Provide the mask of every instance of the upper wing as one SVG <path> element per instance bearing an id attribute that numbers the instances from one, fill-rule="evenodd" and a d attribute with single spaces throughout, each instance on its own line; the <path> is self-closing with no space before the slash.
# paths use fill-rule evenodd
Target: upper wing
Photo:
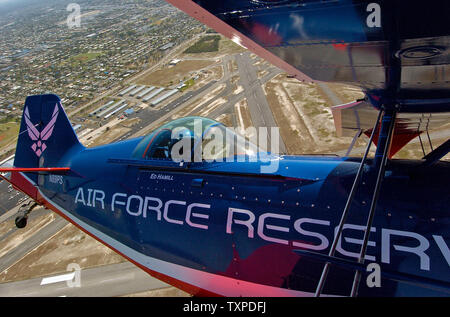
<path id="1" fill-rule="evenodd" d="M 302 0 L 165 0 L 212 28 L 301 80 L 310 79 L 331 82 L 351 83 L 360 87 L 367 95 L 371 103 L 378 107 L 392 107 L 401 103 L 402 111 L 427 112 L 450 111 L 450 41 L 448 23 L 448 17 L 450 10 L 450 0 L 427 1 L 395 1 L 391 0 L 365 1 L 337 0 L 332 1 Z"/>
<path id="2" fill-rule="evenodd" d="M 30 168 L 10 167 L 5 168 L 1 167 L 0 168 L 0 173 L 11 172 L 46 172 L 53 173 L 66 172 L 70 171 L 70 167 L 50 167 Z"/>
<path id="3" fill-rule="evenodd" d="M 297 79 L 307 81 L 314 81 L 293 65 L 290 60 L 285 58 L 276 52 L 273 52 L 267 49 L 266 44 L 273 43 L 279 43 L 279 37 L 273 29 L 271 31 L 270 26 L 261 23 L 250 26 L 248 31 L 246 27 L 241 28 L 236 24 L 225 18 L 230 13 L 234 13 L 238 12 L 241 5 L 246 6 L 248 1 L 232 1 L 234 2 L 214 1 L 166 0 L 168 2 L 211 28 L 216 30 L 236 43 L 246 48 L 297 78 Z M 221 5 L 225 6 L 224 11 L 221 10 Z M 216 9 L 213 8 L 215 4 L 219 4 Z M 232 9 L 237 5 L 236 10 Z"/>

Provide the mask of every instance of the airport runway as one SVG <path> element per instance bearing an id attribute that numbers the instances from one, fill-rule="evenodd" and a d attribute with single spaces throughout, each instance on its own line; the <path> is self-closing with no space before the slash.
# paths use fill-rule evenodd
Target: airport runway
<path id="1" fill-rule="evenodd" d="M 275 127 L 276 125 L 269 105 L 261 85 L 264 84 L 275 76 L 282 72 L 280 69 L 270 66 L 264 68 L 269 72 L 259 80 L 256 74 L 256 67 L 252 65 L 255 61 L 248 53 L 225 56 L 222 63 L 224 74 L 221 79 L 212 81 L 206 85 L 194 91 L 184 93 L 179 97 L 162 108 L 158 109 L 147 108 L 138 113 L 135 113 L 128 118 L 138 118 L 142 121 L 135 126 L 129 132 L 113 141 L 118 141 L 148 134 L 161 122 L 175 112 L 190 104 L 192 100 L 201 98 L 211 91 L 225 83 L 225 88 L 208 102 L 212 103 L 219 98 L 223 98 L 228 101 L 210 113 L 208 117 L 214 119 L 224 113 L 233 113 L 233 121 L 236 127 L 236 120 L 234 114 L 234 105 L 242 99 L 247 98 L 250 112 L 255 127 Z M 235 85 L 231 84 L 231 77 L 240 74 L 241 79 L 244 89 L 241 93 L 234 95 L 233 92 Z M 228 62 L 239 58 L 246 70 L 241 70 L 238 63 L 238 71 L 230 71 L 228 68 Z M 285 153 L 285 146 L 283 141 L 280 137 L 280 153 Z"/>
<path id="2" fill-rule="evenodd" d="M 25 201 L 26 196 L 22 193 L 11 188 L 13 187 L 3 179 L 0 182 L 0 216 L 4 214 L 9 210 L 13 208 L 18 204 L 19 204 L 19 201 Z"/>
<path id="3" fill-rule="evenodd" d="M 256 128 L 263 127 L 277 127 L 276 123 L 269 105 L 267 101 L 266 96 L 262 88 L 262 84 L 253 65 L 256 61 L 250 57 L 250 52 L 247 52 L 236 55 L 236 60 L 240 75 L 239 83 L 243 86 L 245 96 L 247 99 L 248 107 L 253 124 Z M 279 153 L 286 153 L 286 148 L 284 143 L 280 136 L 279 141 Z M 270 142 L 270 134 L 268 137 L 268 142 Z"/>
<path id="4" fill-rule="evenodd" d="M 44 277 L 42 277 L 21 281 L 0 284 L 0 297 L 57 297 L 61 296 L 68 297 L 103 297 L 120 296 L 139 293 L 144 291 L 153 290 L 170 287 L 171 286 L 154 278 L 139 268 L 128 262 L 109 265 L 86 269 L 80 271 L 80 287 L 69 287 L 66 281 L 55 282 L 47 284 L 51 280 L 57 280 L 57 278 L 49 279 L 44 280 L 44 285 L 40 285 L 43 281 Z M 63 276 L 74 272 L 72 271 L 52 275 L 51 277 L 60 277 L 61 280 Z"/>

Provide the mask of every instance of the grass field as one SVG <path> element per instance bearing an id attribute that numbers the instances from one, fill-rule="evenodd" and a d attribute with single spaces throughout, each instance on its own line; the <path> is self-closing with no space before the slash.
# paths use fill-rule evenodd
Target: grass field
<path id="1" fill-rule="evenodd" d="M 240 46 L 229 39 L 223 36 L 220 36 L 219 45 L 218 50 L 213 52 L 193 53 L 189 53 L 185 51 L 184 52 L 185 55 L 190 57 L 201 58 L 212 58 L 226 54 L 229 55 L 237 53 L 241 53 L 246 51 L 246 49 Z M 237 63 L 236 65 L 234 61 L 233 66 L 236 71 L 237 69 Z"/>
<path id="2" fill-rule="evenodd" d="M 208 35 L 210 36 L 205 36 L 201 38 L 201 39 L 184 51 L 184 53 L 198 53 L 213 52 L 217 52 L 219 49 L 219 42 L 221 38 L 220 35 Z"/>
<path id="3" fill-rule="evenodd" d="M 195 84 L 195 82 L 193 78 L 190 78 L 190 79 L 184 82 L 184 84 L 187 85 L 183 87 L 179 90 L 182 92 L 186 90 Z"/>
<path id="4" fill-rule="evenodd" d="M 10 122 L 6 123 L 0 124 L 0 148 L 1 148 L 7 145 L 17 139 L 18 134 L 20 126 L 18 122 Z"/>
<path id="5" fill-rule="evenodd" d="M 89 52 L 85 53 L 82 53 L 71 57 L 67 60 L 62 63 L 64 64 L 70 64 L 74 65 L 86 63 L 104 54 L 102 53 L 104 52 Z"/>

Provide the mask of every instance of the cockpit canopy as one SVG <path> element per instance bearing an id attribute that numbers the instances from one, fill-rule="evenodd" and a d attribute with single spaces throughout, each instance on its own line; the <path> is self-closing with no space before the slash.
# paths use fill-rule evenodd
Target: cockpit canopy
<path id="1" fill-rule="evenodd" d="M 136 147 L 133 153 L 133 157 L 137 159 L 148 159 L 171 160 L 178 162 L 223 161 L 227 158 L 238 155 L 251 156 L 256 156 L 259 151 L 258 147 L 231 129 L 218 122 L 211 119 L 200 117 L 184 117 L 170 122 L 158 128 L 148 135 L 143 138 Z"/>

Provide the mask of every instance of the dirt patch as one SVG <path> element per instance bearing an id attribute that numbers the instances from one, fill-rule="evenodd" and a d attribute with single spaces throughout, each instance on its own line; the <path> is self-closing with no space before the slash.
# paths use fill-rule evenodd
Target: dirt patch
<path id="1" fill-rule="evenodd" d="M 365 95 L 359 87 L 344 84 L 334 83 L 327 83 L 328 87 L 341 99 L 343 103 L 347 103 L 355 101 L 359 99 L 364 98 Z"/>
<path id="2" fill-rule="evenodd" d="M 237 124 L 241 132 L 248 128 L 253 126 L 253 125 L 248 107 L 247 99 L 244 99 L 235 104 L 235 112 Z"/>
<path id="3" fill-rule="evenodd" d="M 118 138 L 131 130 L 132 129 L 120 126 L 116 126 L 108 129 L 108 127 L 102 130 L 101 137 L 94 138 L 96 139 L 86 145 L 90 146 L 88 147 L 93 147 L 97 146 L 111 143 L 114 140 Z"/>
<path id="4" fill-rule="evenodd" d="M 233 92 L 234 95 L 236 95 L 242 92 L 243 92 L 244 88 L 243 90 L 243 87 L 240 85 L 239 84 Z"/>
<path id="5" fill-rule="evenodd" d="M 269 74 L 270 73 L 266 70 L 260 70 L 262 71 L 258 71 L 258 78 L 260 79 Z"/>
<path id="6" fill-rule="evenodd" d="M 238 67 L 237 63 L 235 59 L 233 59 L 232 63 L 233 67 L 233 71 L 235 72 L 238 71 Z"/>
<path id="7" fill-rule="evenodd" d="M 211 70 L 213 73 L 213 79 L 217 80 L 221 80 L 219 79 L 223 78 L 224 73 L 223 68 L 223 66 L 218 66 L 211 69 Z"/>
<path id="8" fill-rule="evenodd" d="M 131 119 L 128 119 L 122 122 L 121 125 L 125 127 L 130 128 L 135 125 L 139 123 L 140 121 L 141 123 L 141 119 L 139 118 L 135 118 Z"/>
<path id="9" fill-rule="evenodd" d="M 423 159 L 424 155 L 420 142 L 417 137 L 404 147 L 396 154 L 395 154 L 393 158 L 398 159 Z M 422 141 L 426 155 L 432 151 L 425 133 L 420 137 L 422 137 Z M 448 139 L 446 138 L 442 139 L 432 139 L 433 149 L 435 149 L 445 142 Z M 450 153 L 440 159 L 446 161 L 450 161 Z"/>
<path id="10" fill-rule="evenodd" d="M 42 276 L 66 272 L 67 265 L 71 263 L 76 263 L 83 269 L 98 266 L 118 263 L 127 261 L 124 258 L 105 246 L 101 244 L 72 225 L 69 224 L 44 243 L 35 249 L 6 270 L 0 273 L 0 283 L 6 282 L 24 280 Z"/>
<path id="11" fill-rule="evenodd" d="M 279 84 L 271 82 L 268 82 L 265 86 L 266 93 L 268 102 L 270 106 L 278 127 L 280 128 L 280 134 L 285 144 L 286 148 L 288 154 L 300 154 L 298 149 L 306 150 L 307 152 L 311 150 L 314 143 L 308 130 L 296 111 L 291 102 L 285 102 L 288 100 L 288 96 Z M 280 108 L 282 104 L 284 108 Z M 280 109 L 284 109 L 281 112 Z"/>
<path id="12" fill-rule="evenodd" d="M 211 65 L 215 63 L 215 61 L 207 60 L 184 60 L 171 67 L 165 67 L 147 75 L 139 80 L 138 84 L 149 85 L 164 86 L 168 86 L 179 83 L 181 79 L 184 80 L 190 77 L 190 72 L 198 71 Z"/>
<path id="13" fill-rule="evenodd" d="M 248 50 L 243 47 L 235 43 L 229 39 L 222 36 L 222 38 L 219 44 L 219 52 L 222 54 L 234 54 L 246 52 Z"/>
<path id="14" fill-rule="evenodd" d="M 230 60 L 229 62 L 228 60 L 227 67 L 229 72 L 232 73 L 233 71 L 233 67 L 232 60 Z"/>
<path id="15" fill-rule="evenodd" d="M 220 122 L 226 126 L 228 127 L 232 127 L 233 125 L 232 114 L 227 113 L 223 113 L 225 114 L 222 114 L 216 118 L 214 119 L 219 122 Z"/>
<path id="16" fill-rule="evenodd" d="M 264 87 L 270 107 L 272 111 L 289 154 L 330 153 L 347 148 L 351 141 L 351 138 L 338 138 L 335 131 L 334 122 L 328 102 L 323 98 L 319 87 L 315 84 L 308 84 L 302 83 L 296 80 L 286 80 L 285 75 L 280 74 L 267 83 Z"/>

